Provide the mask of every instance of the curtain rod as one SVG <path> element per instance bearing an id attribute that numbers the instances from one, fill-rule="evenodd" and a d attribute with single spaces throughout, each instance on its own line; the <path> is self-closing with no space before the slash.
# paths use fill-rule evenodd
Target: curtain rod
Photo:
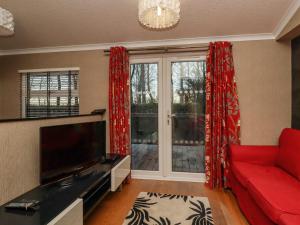
<path id="1" fill-rule="evenodd" d="M 128 53 L 131 55 L 135 55 L 152 54 L 156 54 L 175 53 L 180 53 L 199 52 L 204 52 L 208 51 L 208 46 L 201 45 L 203 46 L 194 46 L 176 47 L 157 47 L 141 48 L 137 48 L 127 49 Z M 109 55 L 111 50 L 107 49 L 105 50 L 104 51 L 105 55 Z"/>

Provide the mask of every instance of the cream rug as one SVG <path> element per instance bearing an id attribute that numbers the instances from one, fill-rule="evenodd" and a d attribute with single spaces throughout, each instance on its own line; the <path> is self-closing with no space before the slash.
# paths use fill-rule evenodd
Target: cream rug
<path id="1" fill-rule="evenodd" d="M 141 192 L 138 196 L 132 208 L 129 212 L 123 224 L 124 225 L 214 225 L 210 205 L 207 197 L 200 197 L 177 195 L 166 194 L 152 193 Z"/>

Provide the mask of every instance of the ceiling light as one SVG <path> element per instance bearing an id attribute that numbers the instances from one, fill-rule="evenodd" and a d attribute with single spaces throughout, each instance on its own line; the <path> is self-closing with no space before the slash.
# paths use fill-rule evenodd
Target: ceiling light
<path id="1" fill-rule="evenodd" d="M 5 9 L 0 7 L 0 36 L 8 36 L 14 34 L 14 19 L 12 13 Z"/>
<path id="2" fill-rule="evenodd" d="M 178 23 L 180 19 L 180 1 L 178 0 L 139 0 L 139 20 L 141 24 L 149 28 L 154 29 L 164 29 L 172 27 Z"/>

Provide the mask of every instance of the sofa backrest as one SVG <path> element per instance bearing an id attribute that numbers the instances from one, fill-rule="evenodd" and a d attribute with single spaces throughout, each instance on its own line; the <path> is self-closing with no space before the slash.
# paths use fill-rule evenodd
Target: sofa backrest
<path id="1" fill-rule="evenodd" d="M 300 130 L 290 129 L 291 128 L 287 128 L 283 130 L 279 139 L 279 153 L 276 161 L 276 165 L 283 169 L 290 174 L 300 180 Z"/>

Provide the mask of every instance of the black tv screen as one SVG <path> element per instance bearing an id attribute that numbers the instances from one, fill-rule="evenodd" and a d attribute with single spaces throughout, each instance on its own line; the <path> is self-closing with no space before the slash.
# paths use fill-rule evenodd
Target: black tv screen
<path id="1" fill-rule="evenodd" d="M 94 164 L 103 157 L 105 157 L 106 151 L 106 125 L 105 121 L 100 121 L 98 122 L 93 122 L 45 127 L 40 127 L 40 141 L 41 173 L 41 184 L 52 182 L 63 178 L 70 175 L 76 171 L 76 172 L 86 168 Z"/>

